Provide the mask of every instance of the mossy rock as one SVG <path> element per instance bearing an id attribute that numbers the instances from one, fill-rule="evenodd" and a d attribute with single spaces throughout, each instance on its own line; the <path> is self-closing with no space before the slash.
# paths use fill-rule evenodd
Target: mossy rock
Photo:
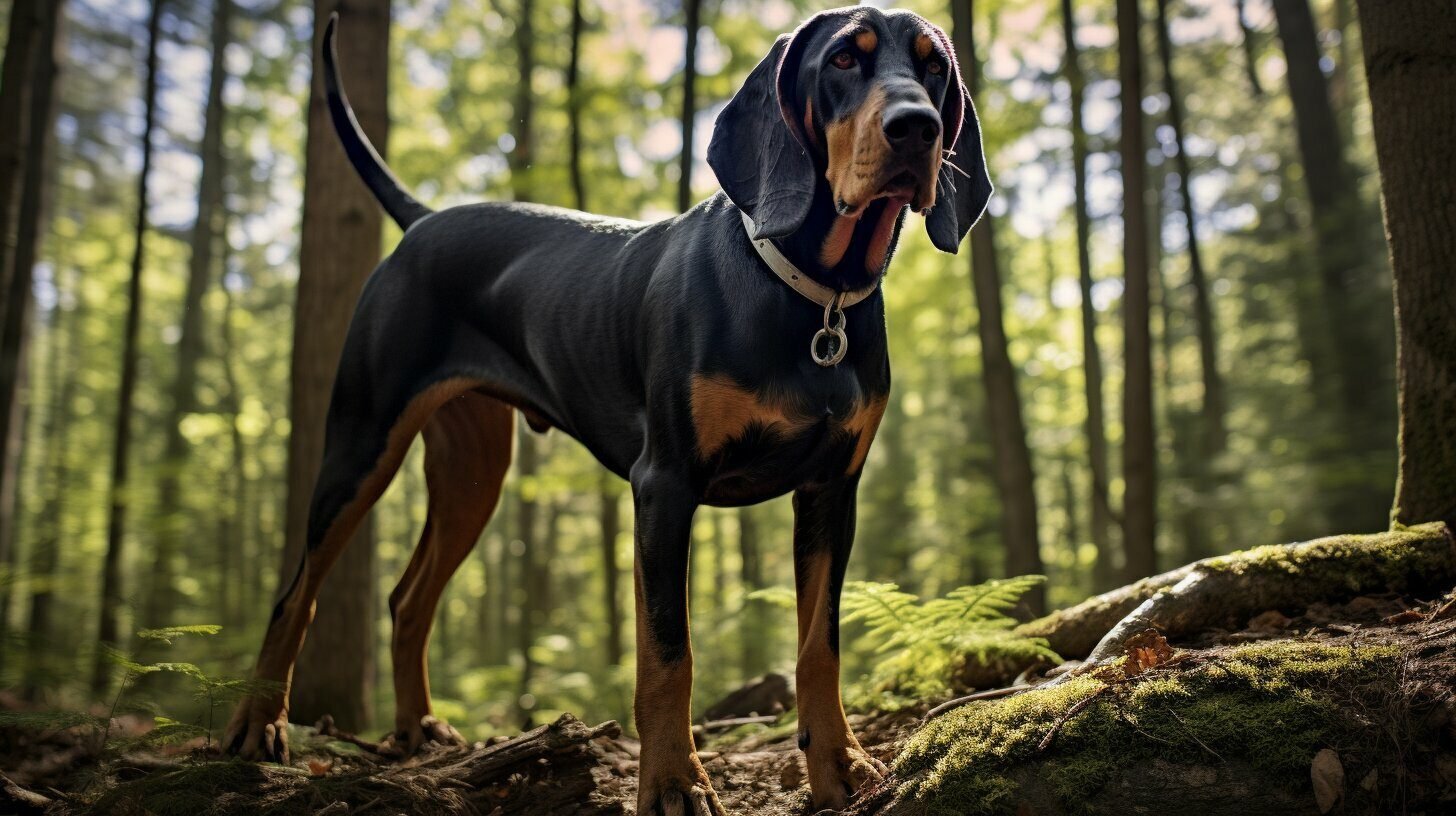
<path id="1" fill-rule="evenodd" d="M 931 722 L 910 740 L 893 768 L 899 784 L 885 813 L 978 815 L 1181 813 L 1240 815 L 1318 813 L 1311 781 L 1311 761 L 1322 748 L 1338 752 L 1346 778 L 1343 813 L 1401 812 L 1395 784 L 1360 786 L 1362 780 L 1396 779 L 1395 759 L 1404 747 L 1391 746 L 1386 734 L 1409 734 L 1411 716 L 1399 682 L 1402 648 L 1396 645 L 1338 645 L 1285 641 L 1201 652 L 1183 665 L 1111 687 L 1091 675 L 998 701 L 968 705 Z"/>

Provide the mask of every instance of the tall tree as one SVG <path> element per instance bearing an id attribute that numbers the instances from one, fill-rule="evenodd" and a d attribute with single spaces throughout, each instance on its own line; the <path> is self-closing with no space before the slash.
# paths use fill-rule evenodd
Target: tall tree
<path id="1" fill-rule="evenodd" d="M 764 587 L 764 580 L 759 525 L 756 508 L 747 506 L 737 509 L 741 573 L 740 577 L 744 595 Z M 740 627 L 741 639 L 741 669 L 744 679 L 752 677 L 765 669 L 767 656 L 766 642 L 768 635 L 768 619 L 763 602 L 745 600 L 745 623 Z"/>
<path id="2" fill-rule="evenodd" d="M 582 162 L 582 145 L 581 118 L 583 103 L 583 95 L 581 86 L 580 55 L 585 26 L 581 0 L 571 0 L 571 18 L 569 38 L 569 51 L 565 79 L 568 97 L 568 144 L 570 181 L 573 193 L 573 206 L 581 211 L 588 207 Z"/>
<path id="3" fill-rule="evenodd" d="M 1136 579 L 1156 572 L 1157 473 L 1152 384 L 1147 210 L 1144 199 L 1146 184 L 1144 119 L 1141 102 L 1144 84 L 1140 37 L 1141 18 L 1137 0 L 1116 0 L 1121 109 L 1120 148 L 1123 196 L 1124 326 L 1123 460 L 1124 482 L 1124 542 L 1126 578 Z"/>
<path id="4" fill-rule="evenodd" d="M 15 532 L 21 452 L 26 415 L 21 392 L 25 383 L 31 322 L 33 271 L 48 228 L 48 188 L 53 187 L 53 153 L 59 37 L 64 3 L 60 0 L 44 5 L 36 38 L 26 121 L 28 151 L 22 175 L 21 194 L 9 270 L 9 290 L 0 302 L 5 310 L 0 319 L 0 404 L 0 444 L 5 450 L 0 459 L 0 562 L 10 568 L 15 562 Z M 9 581 L 0 593 L 0 632 L 10 631 Z"/>
<path id="5" fill-rule="evenodd" d="M 1169 98 L 1168 119 L 1173 135 L 1175 151 L 1174 165 L 1179 187 L 1179 198 L 1186 231 L 1189 266 L 1189 286 L 1193 294 L 1194 318 L 1200 356 L 1203 391 L 1201 412 L 1202 424 L 1200 461 L 1223 452 L 1226 441 L 1225 417 L 1226 401 L 1223 379 L 1219 369 L 1215 326 L 1207 275 L 1203 264 L 1191 187 L 1193 177 L 1191 162 L 1187 154 L 1183 103 L 1173 68 L 1173 52 L 1167 10 L 1168 0 L 1157 0 L 1158 47 L 1165 89 Z"/>
<path id="6" fill-rule="evenodd" d="M 1327 81 L 1321 65 L 1321 53 L 1309 0 L 1273 0 L 1276 22 L 1285 53 L 1289 92 L 1293 104 L 1297 140 L 1311 212 L 1322 315 L 1320 329 L 1326 340 L 1310 361 L 1314 383 L 1332 404 L 1339 427 L 1337 443 L 1342 454 L 1357 456 L 1356 471 L 1378 466 L 1384 461 L 1393 414 L 1389 390 L 1390 317 L 1382 304 L 1385 296 L 1372 256 L 1373 241 L 1354 172 L 1348 164 Z M 1384 523 L 1377 509 L 1390 493 L 1370 487 L 1375 481 L 1343 478 L 1338 468 L 1328 468 L 1334 476 L 1328 489 L 1327 515 L 1335 528 L 1350 532 L 1373 529 Z"/>
<path id="7" fill-rule="evenodd" d="M 1262 96 L 1263 88 L 1258 74 L 1256 34 L 1247 21 L 1245 0 L 1236 0 L 1236 14 L 1241 33 L 1241 45 L 1244 57 L 1244 62 L 1246 74 L 1252 93 L 1256 96 Z"/>
<path id="8" fill-rule="evenodd" d="M 606 620 L 606 654 L 609 665 L 620 665 L 623 656 L 622 637 L 622 614 L 620 596 L 620 570 L 617 565 L 618 557 L 617 540 L 621 532 L 620 515 L 621 492 L 615 484 L 615 476 L 602 468 L 598 493 L 600 506 L 599 520 L 602 555 L 604 613 Z"/>
<path id="9" fill-rule="evenodd" d="M 692 207 L 692 180 L 694 161 L 693 143 L 694 139 L 694 128 L 697 110 L 696 100 L 698 35 L 701 22 L 701 10 L 702 0 L 683 0 L 685 17 L 685 35 L 683 85 L 683 100 L 680 115 L 680 130 L 682 138 L 677 196 L 678 209 L 681 213 Z"/>
<path id="10" fill-rule="evenodd" d="M 1115 586 L 1115 555 L 1110 533 L 1113 521 L 1108 492 L 1109 483 L 1101 353 L 1096 335 L 1097 315 L 1092 296 L 1093 282 L 1090 254 L 1090 219 L 1087 196 L 1088 143 L 1083 114 L 1086 80 L 1080 64 L 1073 0 L 1061 0 L 1065 48 L 1064 69 L 1070 88 L 1072 151 L 1077 250 L 1081 304 L 1081 325 L 1086 411 L 1085 426 L 1090 476 L 1090 534 L 1098 556 L 1094 569 L 1094 586 L 1101 591 Z"/>
<path id="11" fill-rule="evenodd" d="M 110 685 L 111 664 L 105 650 L 119 643 L 119 619 L 122 602 L 122 571 L 129 493 L 131 426 L 138 369 L 138 337 L 142 304 L 142 277 L 145 265 L 145 242 L 148 226 L 149 178 L 153 157 L 153 131 L 156 119 L 156 103 L 158 80 L 158 48 L 164 0 L 152 0 L 148 23 L 143 96 L 144 120 L 141 142 L 142 163 L 137 182 L 136 210 L 133 251 L 127 295 L 127 310 L 123 332 L 123 350 L 113 442 L 106 552 L 104 559 L 98 627 L 98 648 L 94 659 L 91 683 L 93 694 L 103 697 Z"/>
<path id="12" fill-rule="evenodd" d="M 1399 525 L 1439 520 L 1456 525 L 1456 321 L 1456 277 L 1451 269 L 1456 250 L 1451 179 L 1456 179 L 1456 74 L 1450 69 L 1456 53 L 1456 8 L 1416 0 L 1359 0 L 1358 8 L 1376 148 L 1382 183 L 1385 222 L 1395 280 L 1398 339 L 1399 425 L 1400 463 L 1392 520 Z"/>
<path id="13" fill-rule="evenodd" d="M 159 627 L 171 623 L 177 603 L 175 560 L 190 530 L 182 503 L 183 472 L 187 466 L 189 446 L 181 428 L 185 415 L 194 409 L 198 365 L 204 354 L 203 300 L 214 270 L 213 251 L 222 212 L 224 161 L 222 142 L 225 110 L 222 96 L 227 77 L 226 52 L 230 37 L 231 0 L 215 0 L 211 23 L 211 64 L 205 107 L 203 136 L 199 148 L 201 167 L 197 197 L 197 214 L 190 241 L 190 260 L 168 413 L 162 425 L 165 439 L 158 494 L 158 526 L 150 585 L 143 619 L 146 626 Z"/>
<path id="14" fill-rule="evenodd" d="M 995 480 L 1001 504 L 1000 519 L 1007 574 L 1013 575 L 1042 574 L 1044 570 L 1039 548 L 1037 509 L 1033 470 L 1016 382 L 1003 323 L 1002 289 L 993 218 L 988 215 L 972 229 L 970 271 L 978 312 L 978 330 L 983 368 L 982 375 L 993 450 Z M 979 97 L 980 68 L 973 37 L 974 2 L 953 2 L 953 43 L 973 99 Z M 1044 590 L 1040 586 L 1024 597 L 1032 612 L 1039 613 L 1044 607 Z"/>
<path id="15" fill-rule="evenodd" d="M 280 588 L 289 585 L 305 547 L 308 506 L 323 454 L 325 420 L 337 364 L 358 294 L 381 255 L 382 217 L 380 208 L 358 178 L 337 139 L 328 111 L 321 70 L 315 70 L 309 100 L 302 231 L 292 359 L 286 543 Z M 365 524 L 334 565 L 317 602 L 318 611 L 296 667 L 290 697 L 291 714 L 307 723 L 328 712 L 342 728 L 359 729 L 371 723 L 376 641 L 375 549 L 371 522 Z M 387 83 L 390 11 L 389 0 L 348 0 L 337 41 L 341 62 L 348 66 L 350 99 L 360 124 L 381 152 L 388 143 Z M 339 0 L 316 0 L 313 52 L 316 67 L 324 28 L 330 14 L 345 4 Z"/>

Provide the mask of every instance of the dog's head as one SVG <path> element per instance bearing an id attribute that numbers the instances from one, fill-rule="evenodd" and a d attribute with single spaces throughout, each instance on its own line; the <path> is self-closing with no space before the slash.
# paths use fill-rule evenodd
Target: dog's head
<path id="1" fill-rule="evenodd" d="M 927 213 L 927 230 L 935 246 L 952 254 L 984 209 L 991 193 L 977 120 L 948 37 L 942 30 L 910 12 L 851 7 L 819 13 L 790 34 L 781 36 L 718 118 L 707 158 L 726 194 L 755 221 L 755 238 L 785 237 L 803 226 L 821 176 L 841 217 L 859 218 L 871 203 L 884 198 L 893 213 L 906 206 Z"/>

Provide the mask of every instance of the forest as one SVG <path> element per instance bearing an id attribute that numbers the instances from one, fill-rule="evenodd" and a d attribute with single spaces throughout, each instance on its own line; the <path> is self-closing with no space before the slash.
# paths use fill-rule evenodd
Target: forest
<path id="1" fill-rule="evenodd" d="M 995 196 L 957 255 L 938 252 L 911 213 L 882 286 L 894 383 L 859 485 L 858 527 L 841 605 L 843 708 L 875 765 L 846 814 L 1450 813 L 1456 801 L 1456 145 L 1456 7 L 1423 0 L 910 0 L 900 6 L 945 29 L 976 110 Z M 253 668 L 275 604 L 298 572 L 334 374 L 361 286 L 401 239 L 339 150 L 316 69 L 325 22 L 340 14 L 339 57 L 358 122 L 402 182 L 432 209 L 481 200 L 532 202 L 651 222 L 679 215 L 720 189 L 706 158 L 717 118 L 777 38 L 829 5 L 767 0 L 0 0 L 0 813 L 673 813 L 637 808 L 633 490 L 560 429 L 538 434 L 521 420 L 500 505 L 434 608 L 426 668 L 440 740 L 401 750 L 395 730 L 392 597 L 430 509 L 420 439 L 325 583 L 289 691 L 291 765 L 228 759 L 223 731 L 238 700 L 270 692 Z M 692 518 L 689 573 L 696 750 L 719 797 L 692 815 L 817 813 L 796 739 L 794 511 L 788 495 L 753 507 L 701 507 Z"/>

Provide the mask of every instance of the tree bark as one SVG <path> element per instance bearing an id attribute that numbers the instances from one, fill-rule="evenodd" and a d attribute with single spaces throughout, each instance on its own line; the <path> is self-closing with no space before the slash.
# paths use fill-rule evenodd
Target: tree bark
<path id="1" fill-rule="evenodd" d="M 585 212 L 588 206 L 582 163 L 581 111 L 583 102 L 580 75 L 580 53 L 585 25 L 582 9 L 582 0 L 572 0 L 569 42 L 569 53 L 566 74 L 566 82 L 568 97 L 568 142 L 570 183 L 573 191 L 574 207 Z"/>
<path id="2" fill-rule="evenodd" d="M 1223 380 L 1219 370 L 1215 323 L 1208 282 L 1196 229 L 1197 224 L 1191 189 L 1192 169 L 1186 148 L 1183 102 L 1173 69 L 1173 54 L 1167 11 L 1168 0 L 1157 0 L 1158 48 L 1163 71 L 1164 85 L 1169 98 L 1168 118 L 1173 134 L 1176 152 L 1174 166 L 1179 182 L 1180 204 L 1187 234 L 1187 247 L 1189 263 L 1189 285 L 1193 292 L 1194 314 L 1200 357 L 1203 390 L 1201 414 L 1202 418 L 1201 461 L 1220 454 L 1226 446 L 1225 414 L 1226 404 Z"/>
<path id="3" fill-rule="evenodd" d="M 519 483 L 515 538 L 521 542 L 521 567 L 524 579 L 518 583 L 522 590 L 518 603 L 519 613 L 518 644 L 522 665 L 518 702 L 520 715 L 528 724 L 532 713 L 531 707 L 523 704 L 534 676 L 534 665 L 531 655 L 531 648 L 535 641 L 539 619 L 540 600 L 536 593 L 542 583 L 540 573 L 542 568 L 537 550 L 536 527 L 538 486 L 534 484 L 539 468 L 537 441 L 528 427 L 520 423 L 515 461 Z"/>
<path id="4" fill-rule="evenodd" d="M 17 238 L 17 221 L 26 163 L 28 159 L 30 130 L 27 126 L 31 105 L 32 80 L 36 52 L 42 48 L 40 40 L 47 3 L 40 0 L 14 0 L 11 9 L 3 61 L 0 65 L 0 298 L 8 299 Z M 0 315 L 8 313 L 8 304 L 0 300 Z M 2 407 L 8 413 L 8 403 Z"/>
<path id="5" fill-rule="evenodd" d="M 224 166 L 222 143 L 225 110 L 222 95 L 227 76 L 225 55 L 230 36 L 231 0 L 214 0 L 211 37 L 212 55 L 202 138 L 200 145 L 201 170 L 197 198 L 197 215 L 190 241 L 190 257 L 169 411 L 163 425 L 165 440 L 158 492 L 158 525 L 150 583 L 143 620 L 149 628 L 171 624 L 177 604 L 175 562 L 184 541 L 197 536 L 182 504 L 183 471 L 187 467 L 189 446 L 180 428 L 185 415 L 194 409 L 198 365 L 205 352 L 203 302 L 213 270 L 213 251 L 222 209 Z"/>
<path id="6" fill-rule="evenodd" d="M 1257 97 L 1261 97 L 1263 93 L 1262 84 L 1258 76 L 1257 55 L 1257 45 L 1255 41 L 1255 32 L 1248 24 L 1245 10 L 1246 0 L 1236 0 L 1236 13 L 1241 33 L 1241 47 L 1243 52 L 1246 74 L 1252 93 Z"/>
<path id="7" fill-rule="evenodd" d="M 978 325 L 988 417 L 995 464 L 995 479 L 1001 503 L 1001 526 L 1007 575 L 1043 574 L 1044 569 L 1039 549 L 1037 509 L 1032 461 L 1026 438 L 1020 400 L 1002 318 L 1001 279 L 995 241 L 994 220 L 988 215 L 973 228 L 971 236 L 971 275 L 978 311 Z M 973 98 L 979 96 L 980 65 L 974 45 L 974 2 L 953 3 L 953 40 Z M 1044 608 L 1044 589 L 1039 586 L 1023 597 L 1027 605 L 1037 614 Z"/>
<path id="8" fill-rule="evenodd" d="M 292 363 L 291 430 L 289 450 L 287 535 L 280 587 L 286 587 L 304 551 L 309 503 L 323 453 L 325 419 L 337 364 L 359 292 L 380 257 L 382 212 L 356 175 L 335 136 L 326 105 L 321 72 L 315 70 L 309 104 L 303 222 Z M 311 722 L 328 712 L 342 728 L 359 729 L 371 724 L 375 663 L 375 553 L 371 517 L 339 557 L 321 591 L 314 620 L 294 674 L 290 711 L 299 722 Z M 317 62 L 324 22 L 335 9 L 341 11 L 340 59 L 348 67 L 350 99 L 360 123 L 382 153 L 388 142 L 387 90 L 390 11 L 389 0 L 316 0 L 313 55 Z"/>
<path id="9" fill-rule="evenodd" d="M 1080 52 L 1076 39 L 1076 24 L 1072 0 L 1062 0 L 1061 5 L 1066 54 L 1063 67 L 1070 86 L 1071 125 L 1077 248 L 1081 302 L 1081 322 L 1086 410 L 1085 430 L 1087 439 L 1090 480 L 1090 533 L 1097 555 L 1094 571 L 1094 586 L 1101 591 L 1115 584 L 1115 554 L 1110 532 L 1113 522 L 1108 490 L 1108 472 L 1102 361 L 1096 333 L 1097 315 L 1092 296 L 1093 282 L 1090 255 L 1090 218 L 1087 199 L 1087 162 L 1089 153 L 1083 115 L 1083 106 L 1086 82 L 1080 63 Z"/>
<path id="10" fill-rule="evenodd" d="M 1385 222 L 1395 280 L 1398 339 L 1399 429 L 1400 454 L 1398 479 L 1392 518 L 1399 525 L 1440 519 L 1456 525 L 1456 322 L 1456 274 L 1452 268 L 1456 253 L 1456 196 L 1450 183 L 1456 176 L 1456 11 L 1449 4 L 1360 0 L 1358 5 L 1377 156 L 1381 175 Z"/>
<path id="11" fill-rule="evenodd" d="M 10 258 L 9 289 L 0 305 L 6 310 L 0 320 L 0 412 L 0 444 L 5 448 L 0 459 L 0 562 L 9 570 L 16 562 L 15 533 L 19 512 L 17 495 L 28 400 L 23 398 L 28 374 L 33 274 L 38 252 L 49 230 L 49 188 L 54 186 L 53 160 L 56 86 L 58 82 L 58 53 L 64 6 L 63 0 L 45 4 L 36 36 L 25 125 L 29 150 L 24 166 L 13 254 Z M 0 591 L 0 632 L 10 632 L 10 584 Z"/>
<path id="12" fill-rule="evenodd" d="M 104 697 L 111 684 L 112 666 L 104 649 L 120 643 L 119 620 L 123 597 L 122 574 L 129 491 L 131 427 L 138 367 L 138 338 L 142 299 L 142 277 L 145 264 L 145 241 L 148 224 L 148 184 L 153 156 L 152 142 L 156 115 L 158 48 L 163 0 L 152 0 L 147 30 L 148 39 L 143 96 L 144 122 L 141 142 L 142 162 L 137 184 L 134 244 L 127 298 L 128 305 L 123 332 L 123 348 L 112 458 L 106 552 L 104 559 L 98 626 L 98 647 L 94 657 L 91 687 L 94 697 Z"/>
<path id="13" fill-rule="evenodd" d="M 762 603 L 745 600 L 746 612 L 740 632 L 742 646 L 741 659 L 741 671 L 744 678 L 752 677 L 763 671 L 766 665 L 766 647 L 768 621 Z M 739 537 L 742 588 L 745 595 L 764 587 L 759 529 L 755 516 L 755 507 L 740 507 L 738 511 Z"/>
<path id="14" fill-rule="evenodd" d="M 693 204 L 692 188 L 694 127 L 697 110 L 696 99 L 698 30 L 700 26 L 702 0 L 684 0 L 685 36 L 683 86 L 683 102 L 680 114 L 680 126 L 682 141 L 679 164 L 679 175 L 677 195 L 678 211 L 683 212 L 689 209 Z"/>
<path id="15" fill-rule="evenodd" d="M 1144 81 L 1140 38 L 1141 18 L 1136 0 L 1117 0 L 1118 49 L 1122 115 L 1120 145 L 1123 198 L 1124 323 L 1125 363 L 1123 406 L 1124 531 L 1125 575 L 1131 580 L 1156 572 L 1157 477 L 1152 387 L 1147 213 L 1144 198 L 1146 187 L 1144 119 L 1141 104 Z"/>
<path id="16" fill-rule="evenodd" d="M 604 469 L 600 475 L 599 499 L 600 503 L 600 528 L 602 555 L 604 609 L 606 618 L 606 643 L 607 661 L 609 665 L 620 665 L 623 656 L 622 637 L 622 616 L 619 585 L 620 581 L 617 540 L 620 533 L 620 495 L 613 482 L 615 477 Z"/>
<path id="17" fill-rule="evenodd" d="M 1352 466 L 1368 469 L 1384 465 L 1394 404 L 1388 389 L 1391 328 L 1382 303 L 1386 295 L 1371 256 L 1373 242 L 1353 171 L 1347 163 L 1327 81 L 1320 65 L 1321 54 L 1309 0 L 1274 0 L 1273 7 L 1286 58 L 1289 91 L 1295 114 L 1296 133 L 1311 210 L 1320 291 L 1322 348 L 1311 358 L 1312 378 L 1334 406 L 1339 454 L 1356 459 Z M 1328 518 L 1336 530 L 1372 530 L 1384 524 L 1377 509 L 1390 495 L 1367 481 L 1340 479 L 1326 487 Z"/>

